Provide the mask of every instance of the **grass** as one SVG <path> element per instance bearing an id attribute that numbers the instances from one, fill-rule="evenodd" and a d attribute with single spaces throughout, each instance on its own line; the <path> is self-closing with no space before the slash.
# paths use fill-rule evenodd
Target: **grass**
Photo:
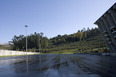
<path id="1" fill-rule="evenodd" d="M 102 47 L 102 49 L 101 47 L 99 51 L 98 48 L 91 49 L 87 50 L 83 50 L 81 51 L 76 48 L 77 49 L 67 49 L 58 51 L 54 51 L 45 53 L 43 54 L 68 54 L 81 53 L 103 53 L 103 52 L 106 48 L 107 47 Z"/>

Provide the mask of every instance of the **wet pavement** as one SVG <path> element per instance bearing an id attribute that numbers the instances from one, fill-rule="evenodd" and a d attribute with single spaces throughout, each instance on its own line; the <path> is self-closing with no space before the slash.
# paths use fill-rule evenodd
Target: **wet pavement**
<path id="1" fill-rule="evenodd" d="M 42 55 L 25 56 L 11 57 L 1 57 L 0 60 L 0 77 L 116 77 L 116 56 L 101 56 L 85 54 L 60 54 L 44 54 Z"/>

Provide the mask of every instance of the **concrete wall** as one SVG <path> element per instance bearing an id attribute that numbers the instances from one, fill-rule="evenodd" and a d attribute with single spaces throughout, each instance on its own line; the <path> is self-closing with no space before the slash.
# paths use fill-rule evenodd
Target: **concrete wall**
<path id="1" fill-rule="evenodd" d="M 1 56 L 14 55 L 26 55 L 26 52 L 21 51 L 17 51 L 7 50 L 0 50 L 0 56 Z M 32 52 L 27 52 L 28 55 L 32 55 L 30 54 L 34 55 L 32 54 L 38 54 L 40 53 Z"/>

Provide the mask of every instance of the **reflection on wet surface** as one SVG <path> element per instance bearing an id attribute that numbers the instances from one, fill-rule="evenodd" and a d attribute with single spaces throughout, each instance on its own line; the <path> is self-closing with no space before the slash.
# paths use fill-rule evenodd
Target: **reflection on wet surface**
<path id="1" fill-rule="evenodd" d="M 46 55 L 44 54 L 42 55 L 25 56 L 15 57 L 4 57 L 0 58 L 0 77 L 116 77 L 116 57 L 114 56 L 101 56 L 85 54 L 76 54 L 60 55 L 50 54 Z"/>

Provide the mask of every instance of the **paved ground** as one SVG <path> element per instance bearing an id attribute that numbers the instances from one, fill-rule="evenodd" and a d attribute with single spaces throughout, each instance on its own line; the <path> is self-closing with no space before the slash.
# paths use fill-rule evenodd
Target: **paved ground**
<path id="1" fill-rule="evenodd" d="M 29 56 L 11 57 L 4 57 L 0 58 L 0 77 L 116 77 L 116 57 L 112 56 L 101 56 L 85 54 L 79 54 L 61 55 L 56 55 L 50 54 L 48 55 L 37 55 Z"/>

